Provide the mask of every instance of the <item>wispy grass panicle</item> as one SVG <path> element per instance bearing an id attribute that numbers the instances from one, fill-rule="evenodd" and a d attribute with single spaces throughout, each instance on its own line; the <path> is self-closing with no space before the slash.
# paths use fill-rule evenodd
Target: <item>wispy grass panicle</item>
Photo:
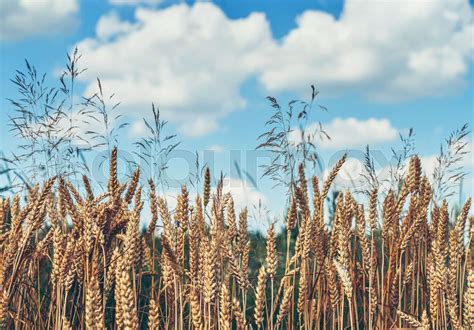
<path id="1" fill-rule="evenodd" d="M 284 110 L 278 102 L 276 98 L 270 96 L 266 98 L 270 101 L 273 113 L 264 125 L 268 128 L 268 131 L 259 136 L 258 140 L 262 141 L 257 147 L 257 149 L 267 150 L 273 157 L 270 163 L 262 166 L 264 171 L 261 177 L 268 177 L 274 182 L 274 186 L 282 186 L 288 188 L 288 195 L 293 193 L 294 185 L 298 176 L 298 163 L 302 163 L 303 168 L 309 168 L 322 170 L 316 151 L 316 140 L 325 138 L 330 139 L 329 135 L 325 132 L 320 121 L 318 130 L 309 131 L 309 122 L 316 97 L 319 92 L 311 85 L 312 92 L 310 101 L 292 100 L 288 105 L 288 109 Z M 328 111 L 324 106 L 319 106 L 321 110 Z"/>
<path id="2" fill-rule="evenodd" d="M 177 134 L 169 134 L 166 132 L 167 126 L 167 121 L 162 120 L 160 116 L 160 112 L 159 108 L 152 104 L 152 121 L 145 118 L 142 119 L 147 131 L 147 134 L 134 143 L 137 149 L 134 153 L 143 163 L 140 164 L 144 171 L 150 175 L 148 179 L 152 179 L 162 189 L 168 188 L 169 183 L 166 178 L 165 172 L 168 168 L 168 162 L 170 154 L 178 147 L 180 143 L 177 139 Z"/>
<path id="3" fill-rule="evenodd" d="M 433 173 L 434 195 L 435 200 L 439 201 L 452 196 L 455 194 L 455 188 L 462 183 L 463 179 L 466 175 L 462 161 L 469 152 L 469 143 L 465 138 L 471 133 L 467 123 L 460 128 L 452 132 L 446 140 L 446 146 L 441 145 L 439 154 L 436 159 L 436 165 Z"/>

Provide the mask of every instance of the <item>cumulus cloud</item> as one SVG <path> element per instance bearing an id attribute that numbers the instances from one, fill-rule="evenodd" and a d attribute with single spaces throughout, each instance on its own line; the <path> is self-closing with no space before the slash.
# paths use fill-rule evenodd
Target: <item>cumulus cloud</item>
<path id="1" fill-rule="evenodd" d="M 134 111 L 128 113 L 141 115 L 151 101 L 158 103 L 164 118 L 178 124 L 178 131 L 186 135 L 197 136 L 218 130 L 218 119 L 246 104 L 239 91 L 241 85 L 256 72 L 262 49 L 271 41 L 271 33 L 268 24 L 263 14 L 252 14 L 245 18 L 236 20 L 228 19 L 218 7 L 209 3 L 197 3 L 191 7 L 186 5 L 177 5 L 161 10 L 136 8 L 134 22 L 120 21 L 113 14 L 106 20 L 101 21 L 97 28 L 97 38 L 83 40 L 78 47 L 84 55 L 83 63 L 89 70 L 82 76 L 88 84 L 88 89 L 94 86 L 92 73 L 100 76 L 103 86 L 117 93 L 123 101 L 123 107 Z M 110 32 L 106 32 L 105 26 L 109 26 Z"/>
<path id="2" fill-rule="evenodd" d="M 52 35 L 64 32 L 73 28 L 77 23 L 77 14 L 79 7 L 77 0 L 3 0 L 1 4 L 0 17 L 0 41 L 11 41 L 18 40 L 30 37 Z"/>
<path id="3" fill-rule="evenodd" d="M 337 176 L 334 181 L 335 186 L 341 189 L 351 188 L 357 190 L 362 190 L 366 184 L 366 180 L 364 179 L 364 175 L 366 172 L 362 160 L 354 158 L 348 158 L 341 168 Z M 324 178 L 327 179 L 332 168 L 327 168 L 324 174 Z"/>
<path id="4" fill-rule="evenodd" d="M 266 204 L 266 197 L 260 192 L 256 190 L 251 186 L 249 186 L 246 182 L 239 179 L 228 178 L 224 178 L 223 183 L 223 192 L 226 193 L 230 192 L 234 200 L 235 205 L 237 209 L 241 209 L 245 207 L 249 207 L 253 205 L 258 205 L 260 201 L 262 204 Z"/>
<path id="5" fill-rule="evenodd" d="M 355 90 L 379 100 L 398 100 L 443 93 L 455 90 L 462 85 L 468 73 L 473 50 L 472 37 L 474 26 L 472 20 L 473 10 L 467 0 L 439 1 L 372 1 L 346 0 L 342 14 L 338 19 L 325 12 L 308 10 L 297 18 L 297 26 L 284 37 L 278 51 L 274 53 L 271 60 L 265 62 L 261 81 L 271 91 L 290 90 L 304 90 L 310 82 L 316 82 L 323 92 L 336 93 Z"/>
<path id="6" fill-rule="evenodd" d="M 324 93 L 337 95 L 352 91 L 380 101 L 408 99 L 451 92 L 464 85 L 472 58 L 473 11 L 467 0 L 440 1 L 369 1 L 347 0 L 339 19 L 323 11 L 307 10 L 297 18 L 297 25 L 280 40 L 273 39 L 266 15 L 257 13 L 238 19 L 228 18 L 215 4 L 198 2 L 191 6 L 184 4 L 174 5 L 163 9 L 137 8 L 133 20 L 127 21 L 112 13 L 100 18 L 96 28 L 96 36 L 81 41 L 79 46 L 84 55 L 83 64 L 89 69 L 83 77 L 89 88 L 94 84 L 95 75 L 100 76 L 104 85 L 119 95 L 128 114 L 143 115 L 152 100 L 161 106 L 163 117 L 178 125 L 178 132 L 191 136 L 205 135 L 219 130 L 219 119 L 246 105 L 240 90 L 244 82 L 255 77 L 271 94 L 282 91 L 301 92 L 310 84 L 315 82 Z"/>
<path id="7" fill-rule="evenodd" d="M 362 120 L 351 117 L 352 118 L 336 118 L 332 121 L 328 123 L 322 124 L 324 131 L 329 135 L 330 139 L 325 138 L 321 141 L 318 141 L 318 146 L 325 149 L 345 149 L 357 147 L 363 147 L 367 145 L 374 145 L 391 141 L 397 138 L 398 134 L 398 130 L 392 126 L 390 121 L 387 119 L 370 118 L 366 120 Z M 301 140 L 301 131 L 295 128 L 290 134 L 290 138 L 295 144 Z M 306 132 L 311 133 L 320 131 L 320 127 L 318 123 L 312 123 L 306 128 Z"/>
<path id="8" fill-rule="evenodd" d="M 336 118 L 328 124 L 323 126 L 325 130 L 331 138 L 331 140 L 326 139 L 322 141 L 321 146 L 324 148 L 347 148 L 364 146 L 368 144 L 373 145 L 391 141 L 397 138 L 399 132 L 393 127 L 388 119 L 380 119 L 372 118 L 365 120 L 361 120 L 354 118 Z"/>
<path id="9" fill-rule="evenodd" d="M 425 175 L 429 178 L 431 179 L 434 173 L 435 169 L 437 165 L 437 155 L 430 155 L 426 156 L 420 157 L 423 173 Z M 407 163 L 405 171 L 407 172 L 408 170 L 408 165 Z"/>
<path id="10" fill-rule="evenodd" d="M 180 134 L 192 137 L 199 137 L 218 130 L 219 126 L 217 118 L 210 115 L 201 114 L 197 113 L 198 114 L 191 114 L 190 117 L 192 118 L 186 118 L 181 122 L 179 122 L 178 131 Z"/>
<path id="11" fill-rule="evenodd" d="M 96 34 L 98 39 L 105 41 L 109 40 L 116 36 L 130 32 L 133 28 L 133 24 L 126 22 L 121 21 L 117 13 L 115 12 L 110 12 L 100 18 L 96 26 Z"/>
<path id="12" fill-rule="evenodd" d="M 371 188 L 369 182 L 367 181 L 368 173 L 364 165 L 364 160 L 362 155 L 354 154 L 349 154 L 346 160 L 339 171 L 335 179 L 333 184 L 336 190 L 341 190 L 364 191 Z M 379 164 L 375 164 L 375 172 L 380 184 L 386 184 L 390 178 L 390 168 L 385 166 L 379 166 Z M 325 180 L 327 179 L 335 163 L 335 162 L 326 168 L 322 175 Z"/>

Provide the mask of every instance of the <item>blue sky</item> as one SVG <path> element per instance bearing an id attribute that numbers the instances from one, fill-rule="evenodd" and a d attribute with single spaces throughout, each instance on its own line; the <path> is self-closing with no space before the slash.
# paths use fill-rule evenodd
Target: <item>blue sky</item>
<path id="1" fill-rule="evenodd" d="M 473 122 L 473 4 L 464 0 L 379 2 L 375 1 L 235 1 L 193 2 L 122 0 L 97 1 L 87 0 L 43 0 L 22 3 L 8 0 L 1 4 L 0 25 L 0 97 L 1 149 L 7 153 L 14 151 L 17 142 L 8 130 L 7 122 L 13 108 L 6 99 L 18 96 L 11 81 L 16 69 L 23 69 L 25 57 L 54 82 L 65 63 L 65 54 L 76 46 L 83 55 L 80 64 L 89 69 L 80 77 L 77 97 L 94 92 L 96 77 L 100 77 L 106 92 L 113 92 L 122 104 L 119 108 L 131 125 L 120 134 L 120 148 L 131 151 L 131 145 L 144 131 L 141 117 L 150 118 L 152 101 L 159 106 L 171 132 L 177 132 L 182 142 L 180 148 L 190 153 L 213 150 L 215 172 L 222 170 L 227 176 L 234 192 L 241 195 L 241 204 L 255 204 L 261 198 L 267 207 L 280 214 L 284 199 L 282 189 L 271 189 L 272 183 L 265 179 L 257 179 L 258 187 L 248 183 L 243 187 L 233 167 L 234 157 L 241 158 L 241 166 L 258 178 L 260 173 L 250 165 L 255 158 L 256 137 L 264 131 L 264 124 L 271 111 L 265 96 L 273 95 L 285 104 L 293 98 L 309 99 L 313 83 L 321 92 L 316 102 L 330 109 L 327 113 L 315 110 L 313 121 L 320 120 L 333 140 L 321 142 L 319 152 L 325 168 L 330 167 L 344 151 L 351 150 L 351 159 L 345 171 L 358 174 L 361 170 L 359 161 L 366 145 L 383 155 L 377 165 L 381 169 L 389 165 L 391 147 L 399 147 L 398 133 L 414 127 L 417 151 L 422 157 L 429 176 L 440 145 L 450 132 L 464 124 Z M 178 180 L 188 164 L 178 157 L 171 162 L 170 176 Z M 473 191 L 473 180 L 470 174 L 465 181 L 465 191 Z M 463 164 L 469 172 L 474 165 L 470 154 Z M 342 174 L 339 184 L 343 189 L 349 181 Z M 91 153 L 87 157 L 91 163 L 95 156 Z"/>

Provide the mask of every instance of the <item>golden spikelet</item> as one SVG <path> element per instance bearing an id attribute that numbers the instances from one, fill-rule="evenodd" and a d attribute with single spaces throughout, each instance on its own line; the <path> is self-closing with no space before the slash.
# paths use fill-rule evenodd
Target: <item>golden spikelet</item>
<path id="1" fill-rule="evenodd" d="M 203 203 L 205 208 L 208 204 L 210 199 L 210 195 L 211 187 L 210 189 L 211 181 L 210 169 L 207 167 L 206 167 L 204 180 L 203 199 Z"/>
<path id="2" fill-rule="evenodd" d="M 274 226 L 275 225 L 271 224 L 267 232 L 266 258 L 267 272 L 270 278 L 270 279 L 274 279 L 276 274 L 277 262 L 277 253 L 276 248 L 275 233 Z"/>
<path id="3" fill-rule="evenodd" d="M 5 231 L 7 223 L 8 214 L 10 210 L 10 200 L 8 196 L 6 199 L 2 200 L 0 200 L 0 234 L 3 234 Z"/>
<path id="4" fill-rule="evenodd" d="M 302 256 L 304 260 L 309 260 L 313 245 L 313 241 L 314 233 L 313 229 L 314 227 L 310 217 L 307 217 L 305 221 L 302 224 L 301 229 L 301 234 L 303 243 L 302 252 Z"/>
<path id="5" fill-rule="evenodd" d="M 125 256 L 125 261 L 127 265 L 137 265 L 139 259 L 141 242 L 140 238 L 139 227 L 139 216 L 136 212 L 132 212 L 126 231 L 125 236 L 125 242 L 124 246 Z"/>
<path id="6" fill-rule="evenodd" d="M 96 275 L 92 274 L 89 282 L 87 287 L 86 296 L 86 327 L 89 329 L 104 329 L 104 322 L 102 308 L 102 297 L 100 291 L 98 280 Z"/>
<path id="7" fill-rule="evenodd" d="M 306 179 L 305 172 L 304 164 L 302 162 L 299 166 L 298 170 L 299 180 L 299 184 L 301 189 L 302 195 L 303 200 L 304 198 L 304 203 L 308 208 L 309 210 L 309 201 L 308 188 Z"/>
<path id="8" fill-rule="evenodd" d="M 446 201 L 444 201 L 441 208 L 439 220 L 437 228 L 436 239 L 438 242 L 441 255 L 442 259 L 446 259 L 448 251 L 447 251 L 448 229 L 448 220 L 449 216 L 448 209 L 448 205 Z"/>
<path id="9" fill-rule="evenodd" d="M 231 305 L 230 296 L 226 281 L 223 281 L 222 285 L 221 285 L 219 301 L 219 325 L 221 329 L 226 330 L 230 330 L 231 328 Z"/>
<path id="10" fill-rule="evenodd" d="M 129 204 L 132 200 L 139 182 L 140 173 L 140 169 L 136 169 L 133 174 L 127 190 L 126 194 L 124 198 L 124 202 L 125 204 Z"/>
<path id="11" fill-rule="evenodd" d="M 266 295 L 265 294 L 267 278 L 267 273 L 264 266 L 261 266 L 258 275 L 258 280 L 257 282 L 255 302 L 254 315 L 255 322 L 257 327 L 259 327 L 262 325 L 263 317 L 263 313 Z"/>
<path id="12" fill-rule="evenodd" d="M 329 296 L 331 304 L 331 309 L 336 310 L 339 303 L 339 291 L 336 280 L 336 270 L 334 264 L 332 264 L 332 263 L 327 266 L 328 270 L 328 276 Z"/>
<path id="13" fill-rule="evenodd" d="M 82 176 L 82 177 L 84 188 L 86 191 L 87 196 L 87 200 L 90 201 L 94 200 L 94 195 L 92 187 L 90 182 L 87 176 L 85 175 Z"/>
<path id="14" fill-rule="evenodd" d="M 201 309 L 199 297 L 198 293 L 196 289 L 192 288 L 190 291 L 190 304 L 191 318 L 193 325 L 195 329 L 202 329 L 203 327 L 202 322 Z"/>
<path id="15" fill-rule="evenodd" d="M 310 215 L 310 210 L 309 208 L 307 196 L 304 191 L 301 187 L 296 187 L 295 190 L 296 199 L 298 203 L 298 205 L 302 213 L 303 218 L 309 217 Z"/>
<path id="16" fill-rule="evenodd" d="M 298 283 L 299 285 L 298 290 L 299 288 L 297 307 L 299 313 L 302 314 L 305 312 L 305 308 L 307 299 L 308 284 L 307 273 L 305 262 L 303 262 Z"/>
<path id="17" fill-rule="evenodd" d="M 17 218 L 20 212 L 20 195 L 16 194 L 13 199 L 12 205 L 10 210 L 11 224 L 17 223 Z M 4 221 L 6 220 L 5 218 Z"/>
<path id="18" fill-rule="evenodd" d="M 384 200 L 383 205 L 383 218 L 382 235 L 383 239 L 387 240 L 388 236 L 393 236 L 397 234 L 396 230 L 397 226 L 398 219 L 396 219 L 395 215 L 396 209 L 394 193 L 391 189 Z"/>
<path id="19" fill-rule="evenodd" d="M 313 197 L 313 205 L 314 211 L 319 210 L 319 209 L 321 202 L 321 197 L 319 187 L 319 181 L 317 177 L 313 175 L 312 179 Z"/>
<path id="20" fill-rule="evenodd" d="M 465 292 L 464 299 L 464 311 L 463 318 L 465 323 L 467 327 L 472 329 L 474 326 L 474 271 L 472 268 L 468 270 L 467 285 L 467 291 Z"/>
<path id="21" fill-rule="evenodd" d="M 323 200 L 326 198 L 330 188 L 333 182 L 342 166 L 345 162 L 347 158 L 347 154 L 344 154 L 342 158 L 337 162 L 330 172 L 328 176 L 323 185 L 323 187 L 321 195 L 321 200 Z"/>
<path id="22" fill-rule="evenodd" d="M 117 194 L 119 190 L 119 186 L 117 170 L 117 149 L 118 148 L 114 147 L 111 153 L 110 160 L 109 174 L 108 191 L 110 195 L 115 197 Z"/>
<path id="23" fill-rule="evenodd" d="M 60 278 L 60 269 L 62 258 L 64 252 L 63 243 L 64 243 L 63 238 L 61 231 L 59 227 L 58 227 L 54 229 L 53 242 L 53 261 L 51 273 L 51 280 L 53 284 L 54 285 L 58 284 L 58 282 Z"/>
<path id="24" fill-rule="evenodd" d="M 422 327 L 421 325 L 422 330 L 429 330 L 430 328 L 430 321 L 427 314 L 426 310 L 423 310 L 422 317 Z"/>
<path id="25" fill-rule="evenodd" d="M 149 182 L 150 188 L 149 199 L 150 211 L 152 216 L 149 224 L 147 230 L 146 235 L 148 239 L 153 238 L 157 223 L 158 219 L 158 207 L 156 199 L 155 186 L 153 182 L 150 178 Z"/>
<path id="26" fill-rule="evenodd" d="M 397 311 L 397 313 L 400 318 L 401 319 L 406 322 L 412 327 L 420 328 L 422 327 L 422 323 L 420 322 L 414 317 L 401 311 Z"/>
<path id="27" fill-rule="evenodd" d="M 239 280 L 239 285 L 245 290 L 249 287 L 250 283 L 248 278 L 249 274 L 249 269 L 250 247 L 250 242 L 247 242 L 243 248 L 242 256 L 241 260 L 241 264 Z"/>
<path id="28" fill-rule="evenodd" d="M 195 203 L 195 208 L 194 213 L 196 217 L 196 223 L 198 227 L 199 231 L 200 237 L 204 237 L 205 233 L 206 226 L 204 217 L 203 212 L 201 196 L 197 195 Z"/>
<path id="29" fill-rule="evenodd" d="M 468 216 L 471 205 L 471 198 L 469 197 L 465 203 L 458 216 L 455 225 L 455 229 L 457 233 L 457 253 L 459 256 L 462 252 L 462 251 L 464 244 L 464 239 L 466 223 L 467 216 Z"/>
<path id="30" fill-rule="evenodd" d="M 8 304 L 9 300 L 7 291 L 5 290 L 3 290 L 1 295 L 0 296 L 0 327 L 1 329 L 5 328 L 6 330 L 8 308 Z"/>
<path id="31" fill-rule="evenodd" d="M 282 300 L 280 304 L 280 308 L 277 317 L 276 327 L 279 328 L 280 325 L 287 315 L 290 309 L 291 301 L 293 293 L 293 287 L 288 287 L 284 292 Z"/>
<path id="32" fill-rule="evenodd" d="M 148 329 L 158 329 L 159 325 L 159 305 L 154 299 L 150 299 L 149 306 Z"/>
<path id="33" fill-rule="evenodd" d="M 336 260 L 334 260 L 334 265 L 342 283 L 345 295 L 350 299 L 352 298 L 352 292 L 353 288 L 351 279 L 348 272 L 347 268 L 342 264 Z"/>
<path id="34" fill-rule="evenodd" d="M 196 219 L 195 213 L 192 217 L 191 225 L 189 231 L 189 269 L 191 281 L 195 282 L 199 278 L 200 262 L 200 237 L 199 230 Z"/>
<path id="35" fill-rule="evenodd" d="M 246 245 L 248 240 L 247 235 L 247 215 L 248 213 L 246 208 L 240 212 L 239 217 L 239 246 L 241 251 L 243 250 L 245 245 Z"/>
<path id="36" fill-rule="evenodd" d="M 407 183 L 408 188 L 411 193 L 418 191 L 420 185 L 421 171 L 421 163 L 420 158 L 416 155 L 410 159 L 408 174 Z"/>
<path id="37" fill-rule="evenodd" d="M 377 189 L 373 189 L 370 194 L 369 203 L 369 215 L 368 220 L 370 227 L 372 233 L 375 232 L 377 225 L 377 193 L 378 193 Z"/>
<path id="38" fill-rule="evenodd" d="M 68 283 L 70 282 L 70 278 L 67 278 L 68 275 L 73 276 L 69 271 L 70 271 L 72 264 L 72 260 L 74 256 L 74 249 L 76 246 L 75 241 L 71 238 L 73 237 L 69 237 L 67 238 L 66 247 L 64 253 L 60 262 L 59 269 L 59 274 L 57 274 L 59 277 L 59 281 L 61 285 L 65 286 L 66 282 L 66 279 L 68 279 Z"/>
<path id="39" fill-rule="evenodd" d="M 50 229 L 43 238 L 37 243 L 35 252 L 35 256 L 39 259 L 47 255 L 49 247 L 52 244 L 54 231 Z"/>
<path id="40" fill-rule="evenodd" d="M 214 241 L 212 241 L 204 252 L 204 281 L 203 294 L 205 303 L 209 304 L 212 303 L 216 296 L 217 288 L 217 247 Z"/>
<path id="41" fill-rule="evenodd" d="M 70 215 L 75 229 L 80 230 L 83 224 L 83 220 L 80 216 L 67 188 L 66 183 L 63 178 L 59 178 L 59 191 L 60 209 L 60 213 L 63 221 L 66 221 L 66 217 L 68 214 Z"/>
<path id="42" fill-rule="evenodd" d="M 158 196 L 157 201 L 158 207 L 160 214 L 161 220 L 163 223 L 163 228 L 164 234 L 163 236 L 167 238 L 170 241 L 173 235 L 173 226 L 171 221 L 171 217 L 169 213 L 168 208 L 164 199 Z"/>
<path id="43" fill-rule="evenodd" d="M 237 227 L 235 211 L 234 206 L 234 202 L 232 197 L 231 196 L 228 200 L 227 205 L 227 215 L 228 231 L 227 229 L 228 239 L 232 242 L 237 236 Z"/>
<path id="44" fill-rule="evenodd" d="M 235 298 L 233 298 L 232 303 L 232 310 L 234 317 L 236 321 L 236 326 L 237 330 L 241 330 L 245 329 L 245 323 L 243 313 L 241 309 L 239 301 Z"/>
<path id="45" fill-rule="evenodd" d="M 290 231 L 294 228 L 295 228 L 297 221 L 297 206 L 296 199 L 292 198 L 290 204 L 289 211 L 288 209 L 287 221 L 286 226 L 288 231 Z"/>
<path id="46" fill-rule="evenodd" d="M 184 228 L 188 226 L 189 219 L 188 218 L 189 208 L 188 193 L 186 187 L 183 185 L 181 188 L 181 192 L 179 196 L 178 197 L 178 204 L 176 208 L 175 214 L 176 220 L 179 224 L 179 227 Z"/>
<path id="47" fill-rule="evenodd" d="M 120 295 L 119 299 L 122 307 L 120 312 L 122 313 L 121 319 L 123 320 L 123 325 L 125 329 L 138 329 L 138 318 L 133 291 L 132 291 L 130 275 L 128 270 L 128 266 L 124 266 L 122 269 L 119 285 L 120 287 Z"/>
<path id="48" fill-rule="evenodd" d="M 165 263 L 167 267 L 170 267 L 171 275 L 171 279 L 175 275 L 180 275 L 180 269 L 178 261 L 178 258 L 177 258 L 174 250 L 166 235 L 162 235 L 161 239 L 162 243 L 162 256 Z"/>
<path id="49" fill-rule="evenodd" d="M 74 198 L 74 199 L 78 205 L 82 205 L 84 202 L 79 192 L 75 187 L 69 180 L 68 182 L 67 180 L 66 185 L 70 193 Z"/>
<path id="50" fill-rule="evenodd" d="M 370 309 L 369 312 L 371 317 L 373 317 L 375 313 L 377 308 L 377 304 L 378 300 L 375 288 L 374 287 L 370 287 L 372 288 L 369 288 Z"/>

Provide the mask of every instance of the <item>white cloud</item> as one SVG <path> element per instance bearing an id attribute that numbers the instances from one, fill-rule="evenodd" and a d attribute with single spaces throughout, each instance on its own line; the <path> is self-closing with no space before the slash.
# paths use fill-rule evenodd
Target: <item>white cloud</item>
<path id="1" fill-rule="evenodd" d="M 352 188 L 356 190 L 361 190 L 366 186 L 366 181 L 363 176 L 366 172 L 363 164 L 361 160 L 354 158 L 348 158 L 341 168 L 337 176 L 334 181 L 334 185 L 341 189 Z M 333 167 L 326 169 L 324 176 L 326 180 L 332 168 Z"/>
<path id="2" fill-rule="evenodd" d="M 388 119 L 380 119 L 372 118 L 365 120 L 361 120 L 354 118 L 335 118 L 333 121 L 323 127 L 331 138 L 331 140 L 324 139 L 320 145 L 324 148 L 329 148 L 333 149 L 338 148 L 347 148 L 364 146 L 368 144 L 373 145 L 391 141 L 397 138 L 399 132 L 393 127 Z"/>
<path id="3" fill-rule="evenodd" d="M 231 192 L 235 205 L 237 209 L 241 209 L 245 207 L 249 207 L 253 205 L 258 205 L 260 201 L 264 204 L 266 203 L 266 198 L 263 194 L 247 184 L 246 182 L 239 179 L 224 178 L 223 183 L 223 193 Z"/>
<path id="4" fill-rule="evenodd" d="M 420 157 L 423 174 L 427 176 L 430 180 L 432 178 L 437 164 L 437 155 L 430 155 L 428 156 L 424 156 Z M 405 171 L 408 172 L 408 164 L 407 162 Z"/>
<path id="5" fill-rule="evenodd" d="M 263 14 L 251 14 L 246 18 L 235 20 L 228 19 L 218 7 L 209 3 L 197 3 L 191 7 L 184 5 L 177 5 L 161 10 L 138 8 L 135 12 L 135 22 L 119 21 L 111 14 L 107 20 L 101 22 L 97 38 L 84 40 L 78 45 L 83 55 L 83 65 L 89 68 L 83 77 L 88 84 L 88 90 L 94 83 L 95 75 L 101 76 L 102 85 L 118 94 L 123 102 L 123 108 L 134 109 L 127 113 L 141 116 L 144 109 L 148 109 L 151 101 L 156 102 L 160 107 L 164 118 L 178 124 L 178 131 L 189 136 L 198 136 L 215 131 L 219 128 L 218 119 L 246 104 L 239 91 L 241 85 L 251 76 L 256 73 L 258 61 L 262 57 L 261 52 L 271 41 L 271 32 Z M 115 36 L 111 40 L 107 39 L 110 35 Z M 108 25 L 110 31 L 105 30 Z"/>
<path id="6" fill-rule="evenodd" d="M 370 146 L 391 141 L 397 138 L 398 134 L 398 130 L 392 126 L 388 119 L 382 119 L 370 118 L 366 120 L 362 120 L 350 117 L 352 118 L 336 118 L 329 123 L 322 124 L 324 131 L 330 136 L 330 140 L 326 138 L 317 142 L 319 147 L 326 149 L 344 149 L 358 147 Z M 289 138 L 295 142 L 301 141 L 301 133 L 299 129 L 294 129 Z M 306 128 L 306 132 L 310 133 L 319 131 L 320 127 L 318 123 L 312 123 Z"/>
<path id="7" fill-rule="evenodd" d="M 430 95 L 437 95 L 458 89 L 463 83 L 468 73 L 473 49 L 472 37 L 474 29 L 472 19 L 473 11 L 467 0 L 401 1 L 371 1 L 347 0 L 340 18 L 336 19 L 332 15 L 319 11 L 308 10 L 297 18 L 297 27 L 288 33 L 283 39 L 281 45 L 273 55 L 271 60 L 265 62 L 261 80 L 270 91 L 289 90 L 306 90 L 309 83 L 316 83 L 324 93 L 341 93 L 354 90 L 373 98 L 384 100 L 398 100 Z"/>
<path id="8" fill-rule="evenodd" d="M 216 131 L 220 128 L 216 118 L 203 114 L 204 115 L 197 114 L 195 115 L 199 115 L 195 118 L 189 119 L 187 118 L 182 120 L 184 121 L 178 123 L 178 132 L 181 134 L 192 137 L 196 137 L 205 135 Z M 194 117 L 194 114 L 190 115 Z"/>
<path id="9" fill-rule="evenodd" d="M 128 22 L 122 22 L 116 12 L 110 12 L 100 18 L 96 26 L 96 34 L 99 40 L 104 40 L 110 39 L 116 36 L 130 32 L 133 28 L 132 24 Z"/>
<path id="10" fill-rule="evenodd" d="M 0 14 L 0 41 L 11 41 L 36 36 L 55 35 L 71 29 L 77 24 L 77 19 L 76 15 L 79 8 L 78 0 L 2 0 Z"/>
<path id="11" fill-rule="evenodd" d="M 131 6 L 143 4 L 152 5 L 156 5 L 162 2 L 162 0 L 109 0 L 109 3 L 113 5 L 129 5 Z"/>
<path id="12" fill-rule="evenodd" d="M 252 78 L 257 78 L 271 94 L 281 91 L 299 92 L 307 89 L 309 84 L 314 83 L 326 94 L 342 94 L 353 91 L 382 101 L 414 98 L 457 91 L 464 84 L 472 59 L 473 11 L 467 0 L 440 1 L 372 1 L 346 0 L 342 14 L 338 19 L 322 11 L 306 10 L 297 19 L 297 26 L 278 41 L 272 37 L 268 21 L 264 14 L 254 13 L 242 19 L 229 19 L 215 4 L 198 2 L 191 6 L 184 4 L 174 5 L 163 9 L 137 8 L 133 21 L 123 20 L 113 13 L 102 17 L 98 23 L 95 37 L 80 41 L 79 47 L 83 55 L 83 65 L 89 68 L 82 78 L 90 88 L 95 82 L 95 75 L 100 76 L 104 86 L 119 95 L 126 113 L 142 117 L 151 102 L 159 103 L 164 118 L 178 125 L 178 132 L 190 136 L 200 136 L 219 130 L 219 120 L 246 104 L 240 92 L 241 85 Z"/>
<path id="13" fill-rule="evenodd" d="M 348 189 L 354 191 L 362 191 L 370 189 L 369 183 L 367 180 L 368 174 L 364 165 L 364 160 L 360 155 L 354 154 L 356 155 L 349 155 L 347 159 L 339 171 L 338 174 L 334 180 L 334 187 L 338 190 L 343 190 Z M 390 167 L 382 167 L 375 163 L 375 172 L 380 183 L 383 184 L 390 178 Z M 335 163 L 333 163 L 325 170 L 323 176 L 326 181 Z"/>

